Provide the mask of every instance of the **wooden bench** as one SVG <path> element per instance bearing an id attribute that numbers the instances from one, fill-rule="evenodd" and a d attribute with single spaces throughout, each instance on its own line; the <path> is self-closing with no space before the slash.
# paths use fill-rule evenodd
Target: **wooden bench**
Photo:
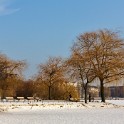
<path id="1" fill-rule="evenodd" d="M 7 102 L 10 101 L 14 101 L 16 100 L 12 97 L 5 97 L 5 98 Z"/>
<path id="2" fill-rule="evenodd" d="M 23 101 L 24 103 L 25 99 L 24 97 L 17 97 L 18 102 L 19 101 Z"/>
<path id="3" fill-rule="evenodd" d="M 34 97 L 27 97 L 26 99 L 29 101 L 34 101 L 35 100 Z"/>
<path id="4" fill-rule="evenodd" d="M 36 102 L 40 101 L 40 98 L 38 97 L 27 97 L 26 99 L 29 101 L 38 101 Z"/>

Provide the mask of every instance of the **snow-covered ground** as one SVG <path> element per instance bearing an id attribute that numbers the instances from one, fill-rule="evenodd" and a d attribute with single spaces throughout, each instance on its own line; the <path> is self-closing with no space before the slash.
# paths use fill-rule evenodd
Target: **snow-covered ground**
<path id="1" fill-rule="evenodd" d="M 57 101 L 51 101 L 53 102 L 48 101 L 40 102 L 34 102 L 30 103 L 26 102 L 25 103 L 21 102 L 12 102 L 4 103 L 0 102 L 0 106 L 1 110 L 0 115 L 0 124 L 123 124 L 124 122 L 124 100 L 110 100 L 106 102 L 108 103 L 94 102 L 87 104 L 85 104 L 81 102 L 77 103 L 73 102 Z M 2 111 L 4 110 L 5 112 Z"/>
<path id="2" fill-rule="evenodd" d="M 124 106 L 124 100 L 106 100 L 106 102 L 112 103 L 112 104 Z"/>

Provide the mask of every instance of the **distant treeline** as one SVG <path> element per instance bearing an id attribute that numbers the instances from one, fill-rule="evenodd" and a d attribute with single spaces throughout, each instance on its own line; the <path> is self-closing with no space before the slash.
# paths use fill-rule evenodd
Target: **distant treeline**
<path id="1" fill-rule="evenodd" d="M 71 53 L 68 58 L 54 57 L 49 57 L 47 61 L 44 63 L 39 64 L 38 68 L 38 72 L 31 80 L 25 81 L 22 75 L 22 71 L 26 68 L 26 62 L 22 61 L 15 61 L 10 59 L 4 55 L 0 53 L 0 92 L 2 99 L 6 96 L 25 96 L 23 97 L 32 96 L 37 96 L 43 99 L 69 99 L 70 96 L 74 98 L 79 98 L 81 94 L 79 89 L 81 88 L 83 89 L 85 102 L 86 104 L 89 95 L 93 95 L 94 90 L 90 90 L 89 86 L 93 86 L 92 85 L 95 79 L 99 80 L 99 87 L 100 85 L 99 91 L 102 102 L 105 102 L 106 95 L 106 86 L 111 83 L 112 85 L 114 81 L 118 81 L 124 77 L 124 39 L 121 38 L 118 32 L 110 31 L 112 30 L 100 30 L 93 32 L 87 32 L 82 34 L 78 36 L 76 40 L 73 44 L 71 48 Z M 110 91 L 112 97 L 117 94 L 118 91 L 118 96 L 123 96 L 121 88 L 117 87 L 115 88 L 111 87 L 108 91 L 108 95 Z M 74 85 L 77 84 L 77 86 Z"/>

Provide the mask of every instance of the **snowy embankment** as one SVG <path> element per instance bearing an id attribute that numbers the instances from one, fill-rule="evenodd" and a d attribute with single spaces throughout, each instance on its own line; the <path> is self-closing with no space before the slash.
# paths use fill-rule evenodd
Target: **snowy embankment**
<path id="1" fill-rule="evenodd" d="M 0 102 L 0 111 L 18 111 L 33 110 L 48 109 L 78 109 L 93 108 L 120 108 L 118 107 L 124 108 L 124 100 L 107 100 L 107 102 L 106 103 L 102 103 L 99 101 L 89 102 L 91 103 L 86 104 L 83 102 L 75 102 L 59 101 L 50 101 L 34 102 Z"/>
<path id="2" fill-rule="evenodd" d="M 0 124 L 123 124 L 124 122 L 124 100 L 111 100 L 104 103 L 102 103 L 98 101 L 97 102 L 93 102 L 86 104 L 83 103 L 85 102 L 73 102 L 57 101 L 53 101 L 33 102 L 29 103 L 27 102 L 11 102 L 4 103 L 0 102 L 0 105 L 1 111 L 6 111 L 4 112 L 0 112 Z"/>

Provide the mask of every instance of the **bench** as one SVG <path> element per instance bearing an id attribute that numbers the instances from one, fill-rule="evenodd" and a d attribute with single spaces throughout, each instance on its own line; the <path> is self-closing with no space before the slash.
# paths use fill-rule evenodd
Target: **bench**
<path id="1" fill-rule="evenodd" d="M 23 101 L 24 103 L 25 99 L 24 97 L 17 97 L 16 99 L 19 101 Z"/>
<path id="2" fill-rule="evenodd" d="M 31 101 L 35 100 L 34 97 L 27 97 L 26 99 L 29 101 Z"/>
<path id="3" fill-rule="evenodd" d="M 40 99 L 39 97 L 27 97 L 26 99 L 29 101 L 35 101 L 36 99 L 37 102 L 41 100 Z"/>
<path id="4" fill-rule="evenodd" d="M 12 97 L 5 97 L 5 98 L 7 102 L 10 101 L 14 101 L 16 100 Z"/>

